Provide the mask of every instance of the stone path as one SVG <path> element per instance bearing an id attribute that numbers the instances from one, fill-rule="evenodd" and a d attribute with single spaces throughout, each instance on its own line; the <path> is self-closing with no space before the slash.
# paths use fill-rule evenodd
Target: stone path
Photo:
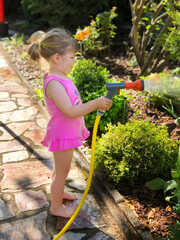
<path id="1" fill-rule="evenodd" d="M 62 229 L 66 222 L 65 219 L 53 217 L 49 212 L 51 172 L 53 168 L 53 162 L 52 155 L 40 143 L 44 135 L 47 120 L 41 109 L 33 98 L 30 90 L 24 83 L 17 73 L 13 70 L 12 66 L 5 57 L 6 55 L 1 45 L 0 47 L 0 240 L 47 240 L 51 239 Z M 90 191 L 78 216 L 65 234 L 60 238 L 63 240 L 83 240 L 87 239 L 94 240 L 106 240 L 115 239 L 122 240 L 126 238 L 122 230 L 99 199 Z M 76 192 L 78 196 L 78 200 L 71 202 L 64 203 L 76 208 L 81 199 L 83 193 L 86 186 L 86 179 L 85 175 L 73 159 L 72 167 L 66 183 L 66 187 L 68 191 Z"/>

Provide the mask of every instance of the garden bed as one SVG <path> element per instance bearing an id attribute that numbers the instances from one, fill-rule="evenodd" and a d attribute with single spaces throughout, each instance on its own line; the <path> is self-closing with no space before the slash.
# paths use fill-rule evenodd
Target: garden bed
<path id="1" fill-rule="evenodd" d="M 148 190 L 148 189 L 142 186 L 138 185 L 132 187 L 127 185 L 126 183 L 122 183 L 117 186 L 117 190 L 125 197 L 126 201 L 130 204 L 131 208 L 137 215 L 143 224 L 142 227 L 149 229 L 150 233 L 158 239 L 162 237 L 166 237 L 169 233 L 168 226 L 175 223 L 178 218 L 177 214 L 173 211 L 171 207 L 164 199 L 163 192 L 159 191 L 156 192 Z M 129 120 L 138 119 L 144 119 L 148 117 L 150 121 L 160 125 L 167 125 L 169 130 L 170 135 L 172 139 L 180 140 L 180 130 L 175 124 L 175 119 L 171 116 L 164 110 L 160 110 L 156 108 L 153 108 L 145 103 L 144 96 L 140 94 L 133 90 L 129 90 L 129 92 L 132 97 L 130 100 L 130 106 L 131 110 L 129 116 Z M 21 72 L 32 87 L 33 88 L 42 88 L 42 83 L 38 80 L 41 79 L 43 74 L 37 66 L 37 64 L 29 60 L 26 54 L 27 50 L 27 45 L 11 46 L 7 45 L 8 51 L 12 58 L 12 61 Z M 132 67 L 129 63 L 128 59 L 124 56 L 116 55 L 116 57 L 106 58 L 101 64 L 106 67 L 110 70 L 110 75 L 117 79 L 121 78 L 125 81 L 129 81 L 128 76 L 133 80 L 137 79 L 139 72 L 138 67 Z M 87 144 L 85 148 L 88 148 Z"/>

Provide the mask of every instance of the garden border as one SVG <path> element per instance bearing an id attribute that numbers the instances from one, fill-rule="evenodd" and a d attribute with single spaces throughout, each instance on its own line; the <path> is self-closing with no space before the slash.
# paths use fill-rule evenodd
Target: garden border
<path id="1" fill-rule="evenodd" d="M 122 195 L 112 186 L 103 184 L 102 176 L 99 171 L 95 169 L 94 172 L 94 176 L 92 181 L 92 185 L 93 189 L 98 195 L 102 200 L 114 218 L 123 230 L 128 240 L 153 240 L 151 234 L 145 229 L 143 229 L 141 221 L 140 221 L 124 199 Z M 4 42 L 0 42 L 0 47 L 3 52 L 6 59 L 14 71 L 20 78 L 25 85 L 26 85 L 32 96 L 36 94 L 34 90 L 26 79 L 13 62 L 11 57 L 4 48 L 3 43 Z M 76 148 L 74 151 L 74 157 L 81 169 L 87 174 L 89 173 L 89 166 L 88 159 L 80 148 Z M 40 100 L 36 100 L 37 103 L 40 109 L 48 120 L 49 116 L 47 111 Z"/>

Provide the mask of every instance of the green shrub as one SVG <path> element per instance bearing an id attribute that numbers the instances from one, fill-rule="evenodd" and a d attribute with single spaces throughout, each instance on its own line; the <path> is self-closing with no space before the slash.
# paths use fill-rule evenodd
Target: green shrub
<path id="1" fill-rule="evenodd" d="M 109 71 L 102 66 L 97 64 L 94 60 L 89 60 L 83 59 L 77 61 L 73 68 L 71 73 L 71 77 L 73 81 L 77 87 L 80 93 L 83 103 L 85 103 L 92 100 L 105 95 L 106 93 L 106 83 L 114 81 L 112 79 L 108 79 L 108 75 Z M 113 106 L 107 111 L 105 113 L 101 121 L 100 122 L 99 127 L 98 134 L 104 133 L 107 123 L 111 122 L 115 125 L 117 122 L 126 123 L 128 116 L 129 105 L 129 101 L 123 97 L 127 97 L 129 95 L 125 91 L 121 91 L 121 96 L 115 96 L 113 100 Z M 97 113 L 96 111 L 93 112 L 85 116 L 86 127 L 91 131 L 92 131 Z"/>
<path id="2" fill-rule="evenodd" d="M 76 1 L 70 0 L 65 0 L 67 1 L 61 0 L 39 0 L 41 1 L 33 0 L 21 0 L 22 7 L 25 14 L 28 18 L 29 19 L 34 16 L 40 21 L 54 27 L 57 26 L 64 26 L 64 27 L 69 29 L 70 30 L 79 26 L 85 25 L 88 24 L 90 15 L 94 15 L 107 9 L 109 5 L 107 1 L 105 0 L 101 1 L 91 0 L 93 1 L 85 0 Z"/>
<path id="3" fill-rule="evenodd" d="M 136 121 L 129 122 L 125 125 L 121 125 L 119 122 L 116 127 L 116 125 L 109 124 L 107 133 L 102 136 L 98 141 L 96 147 L 96 163 L 98 167 L 102 170 L 106 172 L 110 179 L 117 183 L 121 180 L 125 180 L 131 184 L 138 183 L 142 183 L 147 181 L 153 178 L 158 176 L 166 178 L 170 178 L 170 168 L 175 162 L 177 158 L 178 152 L 178 148 L 177 143 L 172 141 L 169 137 L 166 127 L 159 126 L 155 126 L 153 123 L 140 121 L 134 120 Z"/>

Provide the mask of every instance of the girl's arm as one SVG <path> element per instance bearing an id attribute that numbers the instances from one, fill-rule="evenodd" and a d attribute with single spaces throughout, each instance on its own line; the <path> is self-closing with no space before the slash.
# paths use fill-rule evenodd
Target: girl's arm
<path id="1" fill-rule="evenodd" d="M 112 100 L 108 99 L 104 97 L 101 97 L 83 104 L 73 106 L 65 90 L 63 85 L 57 81 L 55 80 L 53 80 L 49 82 L 46 89 L 46 93 L 47 97 L 53 100 L 57 106 L 63 113 L 65 115 L 70 118 L 75 118 L 83 116 L 95 110 L 96 109 L 100 109 L 105 110 L 110 108 L 112 104 Z"/>

